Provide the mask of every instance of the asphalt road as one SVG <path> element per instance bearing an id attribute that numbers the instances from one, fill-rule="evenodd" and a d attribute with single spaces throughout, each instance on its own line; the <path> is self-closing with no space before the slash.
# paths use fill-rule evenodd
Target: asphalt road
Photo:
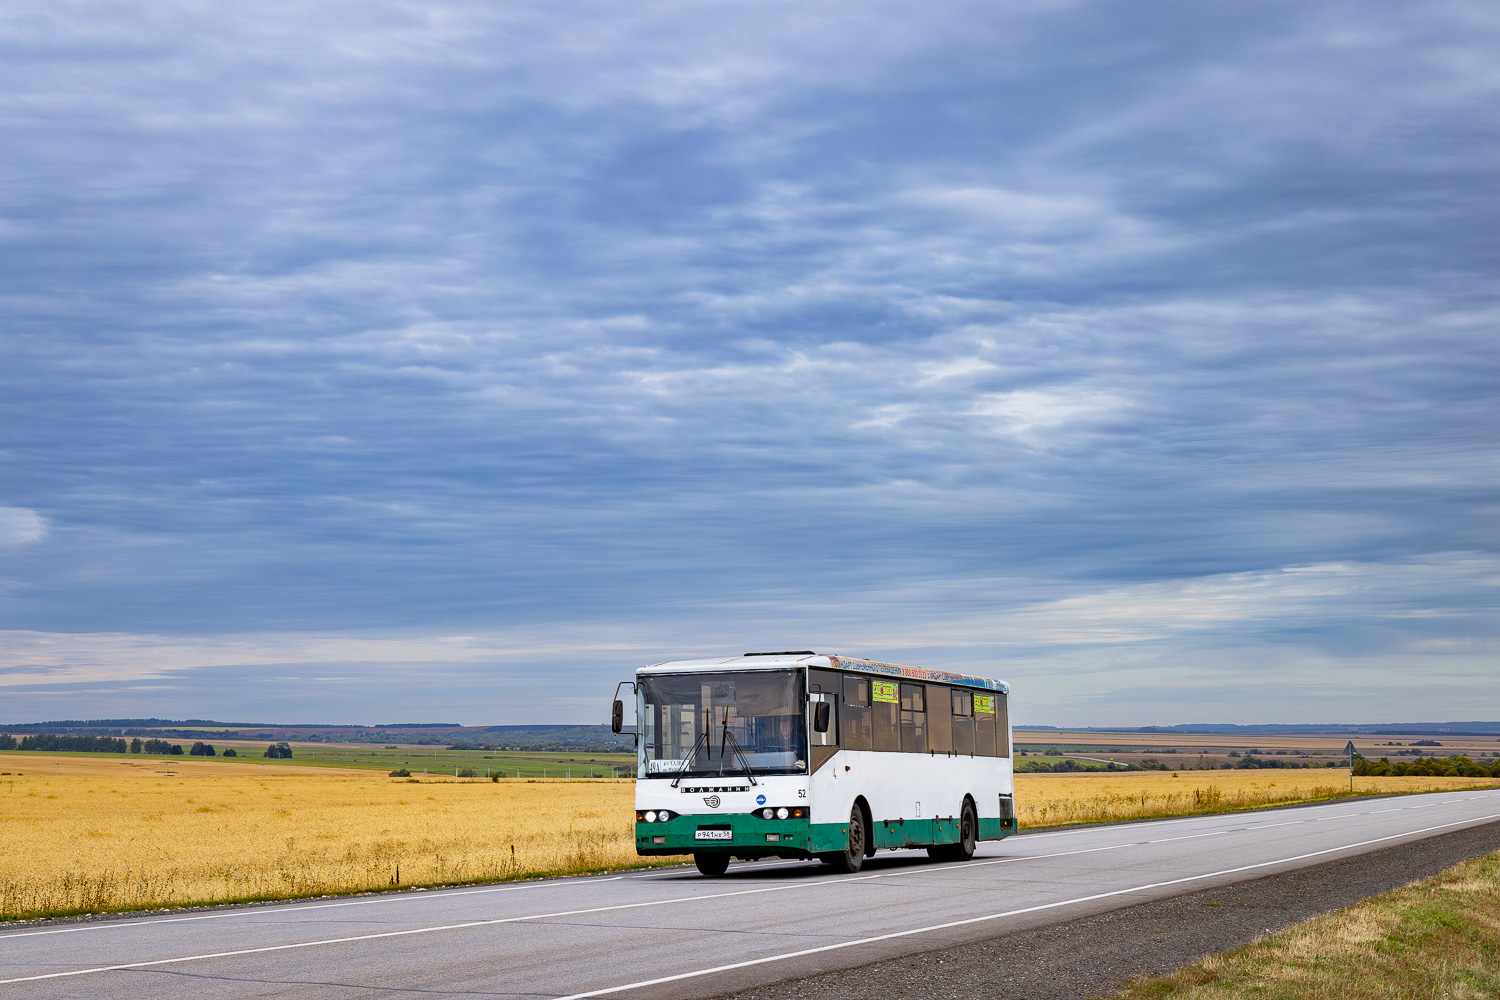
<path id="1" fill-rule="evenodd" d="M 717 881 L 678 869 L 194 913 L 22 928 L 0 935 L 0 998 L 523 997 L 580 998 L 595 996 L 643 998 L 703 997 L 985 939 L 1363 853 L 1500 820 L 1500 791 L 1469 791 L 1031 834 L 984 845 L 971 863 L 935 865 L 916 852 L 882 852 L 858 875 L 838 877 L 811 863 L 766 862 L 734 866 Z"/>

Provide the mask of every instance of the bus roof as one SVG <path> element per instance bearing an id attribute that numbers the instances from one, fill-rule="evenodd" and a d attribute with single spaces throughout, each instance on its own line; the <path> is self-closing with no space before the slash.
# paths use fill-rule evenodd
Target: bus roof
<path id="1" fill-rule="evenodd" d="M 947 671 L 907 666 L 829 654 L 788 652 L 765 654 L 747 654 L 739 656 L 668 661 L 639 667 L 637 675 L 723 671 L 782 670 L 797 667 L 828 668 L 884 676 L 980 688 L 1005 693 L 1010 689 L 1004 681 Z"/>

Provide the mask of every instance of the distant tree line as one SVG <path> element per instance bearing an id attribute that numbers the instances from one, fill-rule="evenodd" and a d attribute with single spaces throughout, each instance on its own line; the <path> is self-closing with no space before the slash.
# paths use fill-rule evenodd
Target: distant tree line
<path id="1" fill-rule="evenodd" d="M 1089 766 L 1072 759 L 1065 759 L 1054 763 L 1050 763 L 1039 760 L 1023 760 L 1015 763 L 1014 768 L 1015 773 L 1061 773 L 1091 771 L 1108 770 L 1109 766 Z M 1123 770 L 1123 766 L 1115 769 Z"/>
<path id="2" fill-rule="evenodd" d="M 1428 758 L 1412 761 L 1391 762 L 1385 756 L 1374 762 L 1361 758 L 1356 760 L 1353 770 L 1355 776 L 1500 777 L 1500 760 L 1488 765 L 1475 762 L 1467 756 L 1458 755 L 1445 758 Z"/>
<path id="3" fill-rule="evenodd" d="M 128 745 L 124 739 L 85 735 L 32 734 L 23 736 L 19 741 L 10 734 L 0 735 L 0 750 L 87 752 L 125 753 Z"/>

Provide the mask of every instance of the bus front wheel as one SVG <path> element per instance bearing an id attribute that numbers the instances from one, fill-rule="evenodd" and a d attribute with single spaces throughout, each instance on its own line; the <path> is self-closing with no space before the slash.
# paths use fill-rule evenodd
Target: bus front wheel
<path id="1" fill-rule="evenodd" d="M 729 865 L 730 857 L 727 853 L 696 853 L 693 858 L 697 868 L 704 876 L 717 877 L 724 875 Z"/>
<path id="2" fill-rule="evenodd" d="M 860 871 L 866 852 L 866 833 L 863 812 L 857 803 L 852 809 L 848 824 L 848 840 L 845 850 L 822 856 L 823 860 L 833 866 L 836 871 L 843 874 L 850 874 Z"/>

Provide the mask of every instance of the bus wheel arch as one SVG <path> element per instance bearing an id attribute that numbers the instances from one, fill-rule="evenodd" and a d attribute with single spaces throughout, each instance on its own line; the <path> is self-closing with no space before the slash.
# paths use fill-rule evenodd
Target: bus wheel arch
<path id="1" fill-rule="evenodd" d="M 954 859 L 966 861 L 973 857 L 979 836 L 979 825 L 977 804 L 971 795 L 966 792 L 961 808 L 959 828 L 959 841 L 953 848 Z"/>
<path id="2" fill-rule="evenodd" d="M 854 804 L 860 811 L 863 817 L 865 834 L 864 857 L 872 857 L 876 852 L 873 818 L 867 801 L 862 795 L 856 797 Z"/>
<path id="3" fill-rule="evenodd" d="M 972 796 L 966 793 L 961 804 L 958 822 L 958 841 L 954 843 L 932 845 L 926 849 L 932 859 L 941 861 L 956 862 L 966 861 L 973 857 L 978 838 L 978 812 L 976 804 Z"/>
<path id="4" fill-rule="evenodd" d="M 870 824 L 868 805 L 861 796 L 850 807 L 848 826 L 844 827 L 847 837 L 846 845 L 843 849 L 818 855 L 819 859 L 841 874 L 853 874 L 861 869 L 864 859 L 873 853 L 870 846 L 874 834 Z"/>

